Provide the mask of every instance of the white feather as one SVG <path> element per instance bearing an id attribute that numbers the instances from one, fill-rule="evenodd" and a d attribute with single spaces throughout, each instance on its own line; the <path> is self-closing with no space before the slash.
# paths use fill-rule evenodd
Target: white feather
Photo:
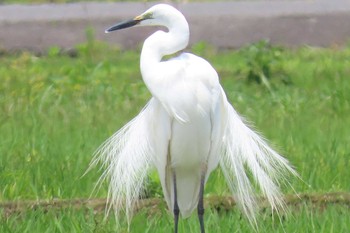
<path id="1" fill-rule="evenodd" d="M 152 118 L 150 107 L 152 99 L 141 112 L 141 113 L 132 120 L 103 143 L 96 152 L 90 166 L 94 166 L 98 163 L 101 163 L 105 170 L 99 181 L 100 182 L 106 179 L 109 181 L 108 200 L 110 200 L 113 207 L 118 222 L 120 212 L 124 211 L 127 217 L 129 224 L 133 213 L 133 209 L 136 202 L 142 194 L 144 181 L 147 176 L 150 166 L 152 162 L 153 152 L 149 142 L 150 137 L 149 132 L 148 125 Z"/>
<path id="2" fill-rule="evenodd" d="M 265 140 L 250 128 L 237 113 L 227 100 L 222 90 L 226 113 L 226 130 L 224 134 L 220 164 L 229 186 L 236 198 L 238 203 L 253 225 L 256 223 L 255 214 L 258 207 L 254 196 L 255 190 L 250 179 L 247 174 L 250 172 L 258 185 L 261 191 L 267 199 L 273 209 L 278 211 L 278 208 L 284 209 L 284 202 L 279 187 L 280 181 L 287 182 L 286 175 L 289 174 L 297 175 L 293 168 L 289 165 L 288 161 L 268 146 Z"/>

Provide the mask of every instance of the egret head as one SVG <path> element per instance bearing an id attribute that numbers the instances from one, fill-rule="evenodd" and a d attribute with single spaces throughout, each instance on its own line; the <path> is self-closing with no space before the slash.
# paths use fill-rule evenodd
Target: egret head
<path id="1" fill-rule="evenodd" d="M 106 34 L 113 31 L 131 27 L 136 26 L 164 26 L 169 27 L 175 23 L 182 20 L 186 21 L 183 15 L 177 10 L 173 7 L 169 5 L 165 4 L 159 4 L 152 7 L 140 15 L 130 20 L 124 21 L 113 26 L 105 30 Z"/>

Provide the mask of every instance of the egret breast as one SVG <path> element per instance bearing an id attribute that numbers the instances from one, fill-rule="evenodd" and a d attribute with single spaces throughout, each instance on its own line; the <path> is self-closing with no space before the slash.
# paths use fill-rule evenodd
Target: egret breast
<path id="1" fill-rule="evenodd" d="M 185 123 L 174 121 L 172 125 L 172 132 L 170 144 L 170 153 L 171 167 L 176 176 L 177 196 L 178 204 L 182 217 L 186 218 L 190 215 L 198 203 L 200 183 L 203 165 L 207 164 L 210 148 L 210 118 L 207 116 L 198 114 L 198 117 L 194 119 L 192 115 L 191 121 Z"/>
<path id="2" fill-rule="evenodd" d="M 201 167 L 203 163 L 207 160 L 210 148 L 210 133 L 211 129 L 210 125 L 210 118 L 206 115 L 202 115 L 198 114 L 198 117 L 194 118 L 192 116 L 190 121 L 185 123 L 181 122 L 174 121 L 172 125 L 170 146 L 171 166 L 174 168 L 178 168 L 191 170 L 198 167 Z"/>

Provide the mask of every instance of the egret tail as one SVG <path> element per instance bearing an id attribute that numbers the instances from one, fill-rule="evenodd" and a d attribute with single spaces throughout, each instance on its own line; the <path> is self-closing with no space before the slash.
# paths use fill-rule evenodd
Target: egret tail
<path id="1" fill-rule="evenodd" d="M 220 164 L 230 189 L 235 196 L 238 204 L 247 216 L 252 225 L 256 225 L 255 215 L 257 204 L 254 195 L 254 187 L 248 174 L 251 174 L 253 179 L 255 180 L 260 190 L 266 197 L 273 210 L 284 209 L 284 203 L 279 188 L 280 181 L 287 182 L 286 175 L 289 173 L 297 176 L 297 174 L 288 161 L 268 146 L 265 140 L 246 125 L 242 119 L 226 99 L 223 91 L 223 102 L 225 103 L 226 119 L 227 122 L 223 140 L 222 153 Z"/>

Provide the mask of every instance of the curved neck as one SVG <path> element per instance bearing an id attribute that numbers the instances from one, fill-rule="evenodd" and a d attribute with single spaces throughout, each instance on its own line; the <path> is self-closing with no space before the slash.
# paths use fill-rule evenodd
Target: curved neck
<path id="1" fill-rule="evenodd" d="M 146 84 L 153 95 L 155 95 L 153 86 L 157 80 L 156 79 L 160 76 L 157 66 L 161 61 L 163 56 L 170 55 L 179 51 L 183 49 L 188 45 L 189 37 L 189 27 L 187 22 L 182 15 L 174 20 L 175 24 L 162 25 L 168 28 L 169 32 L 159 31 L 156 32 L 146 39 L 142 49 L 140 61 L 140 66 L 143 79 Z"/>
<path id="2" fill-rule="evenodd" d="M 149 37 L 145 41 L 142 49 L 141 56 L 141 63 L 148 62 L 150 58 L 155 61 L 160 62 L 163 56 L 173 54 L 183 49 L 188 45 L 189 35 L 188 25 L 187 30 L 184 28 L 175 28 L 177 29 L 168 28 L 169 30 L 168 32 L 160 31 L 155 32 Z"/>

